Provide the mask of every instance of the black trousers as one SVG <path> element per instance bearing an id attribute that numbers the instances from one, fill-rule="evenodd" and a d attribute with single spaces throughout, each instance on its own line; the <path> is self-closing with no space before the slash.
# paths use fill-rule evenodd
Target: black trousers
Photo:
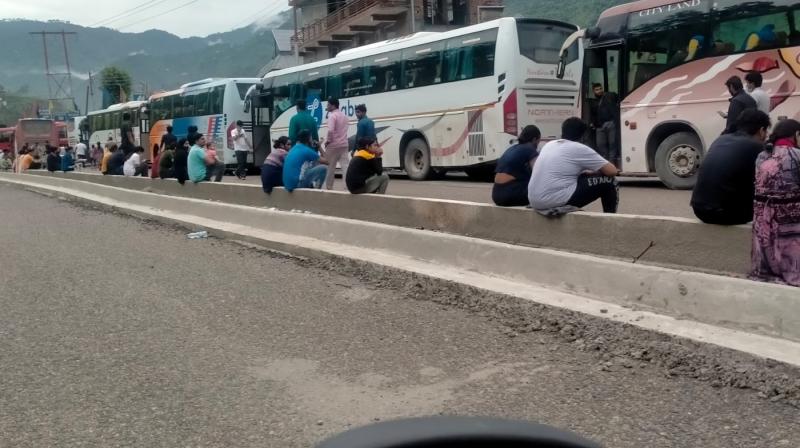
<path id="1" fill-rule="evenodd" d="M 524 206 L 529 205 L 528 192 L 528 183 L 519 180 L 515 180 L 504 184 L 494 184 L 492 191 L 492 200 L 496 205 L 505 207 Z"/>
<path id="2" fill-rule="evenodd" d="M 237 168 L 235 173 L 238 177 L 242 177 L 246 176 L 247 172 L 246 168 L 248 152 L 246 151 L 235 151 L 237 162 Z"/>
<path id="3" fill-rule="evenodd" d="M 753 220 L 753 210 L 723 210 L 719 209 L 715 210 L 696 207 L 692 207 L 697 218 L 703 222 L 708 224 L 727 225 L 736 225 L 745 224 Z"/>
<path id="4" fill-rule="evenodd" d="M 576 190 L 566 204 L 581 208 L 599 199 L 602 201 L 603 211 L 606 213 L 616 213 L 619 201 L 618 186 L 615 179 L 607 176 L 582 174 L 578 177 Z"/>

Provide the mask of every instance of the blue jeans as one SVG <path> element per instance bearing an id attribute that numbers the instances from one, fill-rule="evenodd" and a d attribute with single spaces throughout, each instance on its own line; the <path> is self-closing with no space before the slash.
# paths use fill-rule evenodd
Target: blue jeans
<path id="1" fill-rule="evenodd" d="M 297 188 L 307 188 L 320 189 L 325 181 L 327 173 L 327 166 L 323 165 L 318 165 L 306 171 L 303 176 L 299 181 Z"/>

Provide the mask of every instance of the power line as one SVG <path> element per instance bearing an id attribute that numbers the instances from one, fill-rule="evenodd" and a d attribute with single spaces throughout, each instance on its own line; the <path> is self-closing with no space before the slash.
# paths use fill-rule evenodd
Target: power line
<path id="1" fill-rule="evenodd" d="M 127 16 L 143 11 L 141 9 L 154 3 L 159 3 L 165 0 L 149 0 L 144 3 L 106 18 L 92 24 L 88 27 L 93 27 L 108 24 L 123 18 L 123 16 Z"/>
<path id="2" fill-rule="evenodd" d="M 183 8 L 199 1 L 200 0 L 190 0 L 190 1 L 172 9 L 135 21 L 123 26 L 117 27 L 117 30 L 122 30 L 141 23 L 155 18 L 160 17 Z"/>

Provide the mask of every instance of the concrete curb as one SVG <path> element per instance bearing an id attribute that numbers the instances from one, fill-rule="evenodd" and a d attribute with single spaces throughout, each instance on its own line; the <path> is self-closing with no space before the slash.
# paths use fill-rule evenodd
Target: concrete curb
<path id="1" fill-rule="evenodd" d="M 115 207 L 134 213 L 257 239 L 270 247 L 302 254 L 318 251 L 391 266 L 547 304 L 622 321 L 651 329 L 720 345 L 800 365 L 800 302 L 800 292 L 794 288 L 720 276 L 626 263 L 583 255 L 531 248 L 459 236 L 310 214 L 285 212 L 190 199 L 168 197 L 64 179 L 0 175 L 2 181 L 43 189 Z M 561 292 L 542 288 L 558 288 Z"/>
<path id="2" fill-rule="evenodd" d="M 272 207 L 282 210 L 300 209 L 323 215 L 367 221 L 411 228 L 433 230 L 495 241 L 583 253 L 664 266 L 720 273 L 742 275 L 748 271 L 750 262 L 751 226 L 721 226 L 707 225 L 695 220 L 680 218 L 628 215 L 610 215 L 588 212 L 575 213 L 557 219 L 547 218 L 524 208 L 505 208 L 479 203 L 393 196 L 365 195 L 356 196 L 339 192 L 300 190 L 289 193 L 279 188 L 267 196 L 259 186 L 224 183 L 179 184 L 170 178 L 165 180 L 79 173 L 33 172 L 29 174 L 54 179 L 75 179 L 127 189 L 251 206 Z"/>

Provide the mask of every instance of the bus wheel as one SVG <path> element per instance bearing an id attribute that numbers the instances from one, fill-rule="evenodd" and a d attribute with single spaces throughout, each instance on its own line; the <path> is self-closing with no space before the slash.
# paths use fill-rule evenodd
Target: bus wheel
<path id="1" fill-rule="evenodd" d="M 427 180 L 431 175 L 432 171 L 429 148 L 427 144 L 423 139 L 416 138 L 408 142 L 405 149 L 404 160 L 404 168 L 409 178 L 413 180 Z"/>
<path id="2" fill-rule="evenodd" d="M 695 184 L 702 157 L 702 146 L 700 140 L 693 132 L 678 132 L 668 137 L 659 145 L 655 157 L 655 166 L 657 174 L 663 183 L 671 189 L 682 190 L 692 189 Z"/>

